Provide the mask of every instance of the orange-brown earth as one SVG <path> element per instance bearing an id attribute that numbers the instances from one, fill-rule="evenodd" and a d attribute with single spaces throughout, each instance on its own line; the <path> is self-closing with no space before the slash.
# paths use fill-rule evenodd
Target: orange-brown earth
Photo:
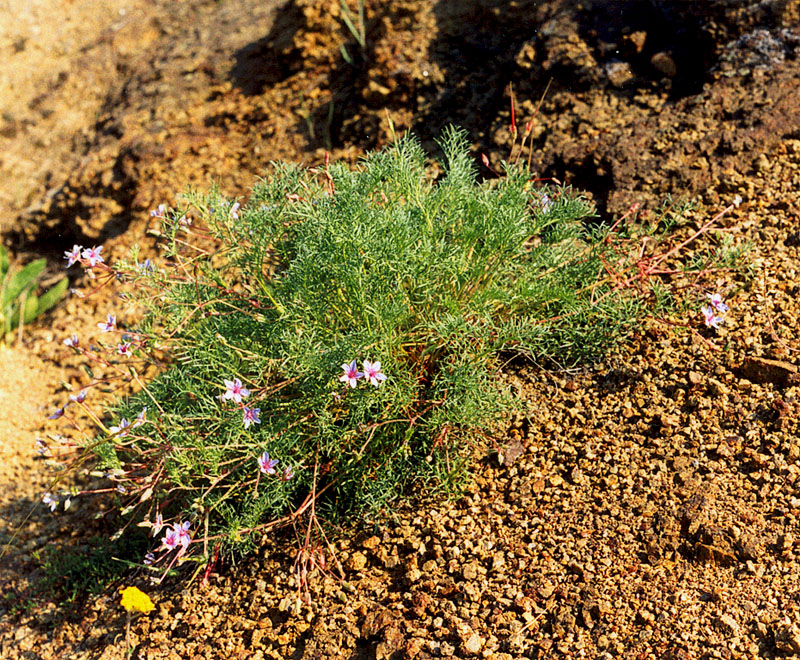
<path id="1" fill-rule="evenodd" d="M 326 150 L 349 161 L 389 140 L 389 116 L 397 130 L 413 129 L 435 156 L 433 139 L 447 122 L 461 124 L 496 166 L 510 149 L 508 84 L 513 83 L 520 126 L 532 118 L 535 171 L 587 190 L 608 218 L 637 202 L 651 210 L 668 194 L 696 200 L 690 221 L 699 225 L 739 195 L 741 202 L 722 222 L 737 243 L 748 242 L 752 277 L 721 278 L 718 285 L 733 307 L 722 330 L 707 341 L 654 324 L 606 360 L 582 372 L 555 373 L 523 366 L 505 375 L 526 402 L 528 417 L 508 432 L 509 460 L 476 457 L 476 481 L 458 502 L 419 500 L 367 531 L 337 542 L 348 582 L 320 576 L 313 582 L 313 605 L 296 612 L 291 540 L 268 537 L 257 556 L 214 576 L 207 587 L 149 589 L 158 609 L 132 623 L 137 654 L 143 658 L 544 658 L 746 658 L 800 655 L 798 443 L 798 305 L 800 177 L 800 7 L 794 0 L 647 3 L 634 1 L 552 2 L 481 0 L 367 2 L 366 46 L 362 50 L 340 19 L 339 2 L 104 0 L 92 3 L 12 0 L 0 8 L 0 171 L 0 227 L 5 245 L 22 261 L 38 254 L 51 259 L 50 273 L 62 272 L 61 253 L 74 244 L 102 244 L 113 259 L 138 242 L 156 258 L 149 210 L 190 186 L 217 184 L 229 196 L 242 196 L 271 159 L 318 163 Z M 74 331 L 88 342 L 113 299 L 110 293 L 83 299 L 72 297 L 26 331 L 24 341 L 0 352 L 0 542 L 12 542 L 0 565 L 0 658 L 124 658 L 124 622 L 114 592 L 82 598 L 59 610 L 41 587 L 45 557 L 89 548 L 114 530 L 94 517 L 100 506 L 87 499 L 53 515 L 39 502 L 53 475 L 34 453 L 34 441 L 59 427 L 39 421 L 88 377 L 60 341 Z M 533 119 L 534 107 L 551 80 L 542 108 Z"/>

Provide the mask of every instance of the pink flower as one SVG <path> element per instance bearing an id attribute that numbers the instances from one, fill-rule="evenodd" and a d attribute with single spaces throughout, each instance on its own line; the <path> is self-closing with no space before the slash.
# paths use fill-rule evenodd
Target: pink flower
<path id="1" fill-rule="evenodd" d="M 54 512 L 57 507 L 58 503 L 57 499 L 53 498 L 50 493 L 45 493 L 42 499 L 43 503 L 50 508 L 51 512 Z"/>
<path id="2" fill-rule="evenodd" d="M 388 378 L 381 371 L 381 363 L 378 361 L 371 363 L 366 360 L 363 363 L 364 375 L 369 381 L 373 385 L 377 387 Z"/>
<path id="3" fill-rule="evenodd" d="M 147 408 L 145 405 L 139 414 L 132 424 L 130 428 L 136 428 L 142 425 L 146 422 L 146 414 Z"/>
<path id="4" fill-rule="evenodd" d="M 95 246 L 91 248 L 83 250 L 82 255 L 83 259 L 87 260 L 90 266 L 93 267 L 99 263 L 103 263 L 104 261 L 103 257 L 100 254 L 104 246 Z"/>
<path id="5" fill-rule="evenodd" d="M 153 564 L 155 560 L 155 556 L 152 552 L 148 552 L 145 556 L 143 563 L 145 566 L 149 566 Z"/>
<path id="6" fill-rule="evenodd" d="M 132 355 L 132 346 L 131 342 L 123 342 L 117 345 L 117 351 L 120 355 L 127 356 Z"/>
<path id="7" fill-rule="evenodd" d="M 121 418 L 119 426 L 114 426 L 110 427 L 109 431 L 113 434 L 118 434 L 120 438 L 127 435 L 130 424 L 126 418 Z"/>
<path id="8" fill-rule="evenodd" d="M 241 403 L 242 399 L 250 395 L 250 391 L 243 387 L 241 381 L 237 378 L 232 381 L 228 380 L 223 380 L 226 387 L 226 391 L 222 396 L 223 399 L 231 399 L 237 403 Z"/>
<path id="9" fill-rule="evenodd" d="M 78 403 L 83 403 L 88 393 L 88 389 L 83 389 L 76 395 L 69 395 L 70 401 Z"/>
<path id="10" fill-rule="evenodd" d="M 342 364 L 341 367 L 344 371 L 344 374 L 339 377 L 339 380 L 343 382 L 348 383 L 351 388 L 355 388 L 357 385 L 357 381 L 365 375 L 357 371 L 356 362 L 354 359 L 350 364 Z"/>
<path id="11" fill-rule="evenodd" d="M 163 528 L 164 527 L 162 515 L 161 513 L 157 513 L 155 520 L 152 526 L 154 536 L 158 535 Z"/>
<path id="12" fill-rule="evenodd" d="M 291 467 L 287 466 L 284 470 L 281 475 L 281 479 L 284 481 L 288 481 L 291 480 L 294 475 L 294 471 Z"/>
<path id="13" fill-rule="evenodd" d="M 150 213 L 151 217 L 156 218 L 164 218 L 167 208 L 165 204 L 160 204 L 155 210 L 151 210 Z"/>
<path id="14" fill-rule="evenodd" d="M 180 547 L 179 554 L 183 554 L 190 544 L 191 538 L 188 532 L 191 523 L 187 521 L 182 523 L 175 522 L 167 531 L 162 541 L 163 546 L 169 551 Z"/>
<path id="15" fill-rule="evenodd" d="M 270 459 L 268 452 L 265 451 L 261 456 L 257 459 L 259 467 L 262 473 L 269 474 L 271 475 L 276 473 L 275 466 L 280 462 L 276 459 Z"/>
<path id="16" fill-rule="evenodd" d="M 162 540 L 163 547 L 168 551 L 174 550 L 178 547 L 179 543 L 179 536 L 177 531 L 173 528 L 169 528 L 166 532 Z"/>
<path id="17" fill-rule="evenodd" d="M 717 329 L 724 319 L 720 316 L 715 316 L 715 310 L 711 305 L 701 308 L 704 315 L 704 319 L 706 326 L 711 327 Z"/>
<path id="18" fill-rule="evenodd" d="M 111 332 L 116 330 L 116 316 L 112 314 L 108 314 L 106 322 L 102 322 L 97 324 L 98 328 L 104 332 Z"/>
<path id="19" fill-rule="evenodd" d="M 237 220 L 239 219 L 238 210 L 240 208 L 240 204 L 241 203 L 237 202 L 232 205 L 230 212 L 232 219 Z"/>
<path id="20" fill-rule="evenodd" d="M 77 335 L 73 334 L 72 336 L 63 340 L 63 344 L 66 346 L 76 348 L 79 344 L 79 339 Z"/>
<path id="21" fill-rule="evenodd" d="M 729 307 L 723 302 L 720 294 L 716 293 L 707 295 L 711 305 L 717 312 L 724 313 L 728 311 Z"/>
<path id="22" fill-rule="evenodd" d="M 67 268 L 71 267 L 73 264 L 80 260 L 81 256 L 82 246 L 75 244 L 71 251 L 65 251 L 64 254 L 65 257 L 68 261 Z"/>
<path id="23" fill-rule="evenodd" d="M 65 407 L 63 407 L 56 409 L 56 411 L 46 418 L 52 420 L 58 419 L 62 416 L 63 416 L 65 411 Z"/>
<path id="24" fill-rule="evenodd" d="M 250 424 L 260 424 L 259 413 L 260 415 L 260 408 L 249 408 L 245 406 L 243 409 L 244 413 L 243 417 L 243 421 L 245 429 L 249 428 Z"/>
<path id="25" fill-rule="evenodd" d="M 539 200 L 540 207 L 543 213 L 547 214 L 552 206 L 552 202 L 547 194 L 542 194 Z"/>
<path id="26" fill-rule="evenodd" d="M 184 552 L 188 547 L 191 541 L 191 537 L 188 531 L 191 525 L 189 521 L 186 521 L 181 524 L 176 523 L 172 526 L 176 529 L 179 538 L 179 542 L 183 547 Z"/>

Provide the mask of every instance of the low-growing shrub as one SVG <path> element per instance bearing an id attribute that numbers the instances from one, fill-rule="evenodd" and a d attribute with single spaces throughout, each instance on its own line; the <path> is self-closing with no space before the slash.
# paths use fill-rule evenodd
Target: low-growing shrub
<path id="1" fill-rule="evenodd" d="M 480 182 L 464 133 L 452 128 L 443 136 L 444 173 L 435 181 L 416 140 L 409 136 L 366 158 L 355 170 L 336 163 L 312 170 L 281 163 L 256 184 L 245 207 L 216 194 L 187 193 L 176 210 L 158 209 L 166 251 L 163 263 L 130 261 L 109 266 L 76 246 L 68 255 L 112 280 L 122 274 L 145 313 L 135 330 L 119 328 L 115 309 L 100 325 L 121 374 L 132 368 L 142 391 L 118 404 L 110 424 L 90 411 L 85 392 L 71 398 L 93 416 L 101 434 L 88 443 L 118 491 L 119 506 L 126 518 L 158 535 L 145 563 L 164 568 L 193 555 L 208 560 L 219 547 L 245 549 L 266 530 L 304 520 L 309 526 L 303 552 L 314 561 L 307 542 L 320 514 L 329 521 L 380 510 L 403 493 L 453 488 L 464 475 L 472 443 L 488 441 L 518 404 L 499 376 L 504 361 L 517 355 L 550 366 L 568 366 L 592 360 L 629 335 L 647 314 L 664 314 L 675 302 L 667 279 L 691 276 L 676 263 L 679 245 L 659 249 L 658 229 L 604 224 L 595 218 L 592 204 L 566 187 L 537 187 L 525 165 L 509 163 L 502 178 Z M 155 379 L 144 383 L 136 372 L 147 362 L 168 364 Z M 64 342 L 93 360 L 96 354 L 73 337 Z M 695 264 L 695 273 L 708 272 L 710 262 Z"/>

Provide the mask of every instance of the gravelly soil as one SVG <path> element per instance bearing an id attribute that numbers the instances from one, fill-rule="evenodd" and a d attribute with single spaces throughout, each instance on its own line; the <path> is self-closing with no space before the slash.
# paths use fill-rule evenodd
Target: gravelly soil
<path id="1" fill-rule="evenodd" d="M 207 588 L 149 587 L 158 610 L 132 624 L 139 658 L 545 658 L 746 658 L 800 655 L 798 440 L 798 328 L 800 171 L 798 2 L 639 3 L 483 2 L 367 2 L 369 52 L 361 54 L 336 17 L 337 2 L 105 2 L 91 12 L 66 2 L 37 4 L 60 18 L 58 35 L 35 30 L 37 17 L 1 34 L 0 49 L 17 65 L 4 90 L 30 79 L 50 110 L 40 113 L 29 88 L 3 98 L 3 184 L 0 197 L 5 242 L 20 255 L 58 256 L 73 243 L 103 242 L 115 256 L 135 241 L 148 244 L 149 209 L 191 185 L 217 180 L 228 195 L 243 194 L 267 161 L 276 157 L 316 163 L 325 147 L 347 159 L 387 140 L 387 111 L 398 128 L 413 127 L 427 143 L 448 120 L 463 124 L 495 163 L 509 151 L 507 82 L 514 83 L 521 123 L 528 120 L 549 78 L 554 80 L 534 124 L 536 169 L 591 191 L 601 211 L 618 214 L 636 201 L 651 209 L 667 194 L 692 196 L 699 204 L 689 217 L 696 227 L 740 195 L 742 202 L 722 220 L 737 241 L 748 242 L 752 276 L 721 278 L 717 286 L 733 307 L 720 333 L 677 331 L 655 320 L 604 362 L 575 373 L 510 364 L 502 375 L 526 403 L 528 415 L 510 425 L 501 452 L 476 456 L 476 481 L 459 501 L 423 498 L 336 543 L 347 581 L 318 575 L 311 583 L 313 605 L 297 609 L 292 540 L 267 537 L 257 557 L 213 575 Z M 0 657 L 124 658 L 124 621 L 113 593 L 73 605 L 67 621 L 44 599 L 30 599 L 39 574 L 33 552 L 48 545 L 82 544 L 91 533 L 106 533 L 87 502 L 57 516 L 38 506 L 1 567 Z M 74 330 L 87 337 L 111 299 L 70 300 L 27 334 L 27 344 L 2 355 L 0 432 L 3 438 L 0 540 L 6 541 L 46 486 L 48 476 L 34 460 L 35 419 L 65 395 L 45 396 L 63 382 L 76 389 L 85 377 L 60 341 Z M 68 72 L 60 84 L 23 70 L 47 70 Z M 343 40 L 354 64 L 343 61 L 338 47 Z M 61 51 L 45 53 L 44 43 L 62 43 Z"/>

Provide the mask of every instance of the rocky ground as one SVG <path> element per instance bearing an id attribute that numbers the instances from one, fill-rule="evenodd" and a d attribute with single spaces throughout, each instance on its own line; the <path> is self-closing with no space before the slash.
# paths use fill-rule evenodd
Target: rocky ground
<path id="1" fill-rule="evenodd" d="M 551 85 L 533 124 L 535 171 L 589 191 L 604 215 L 620 214 L 636 201 L 650 213 L 667 194 L 692 198 L 699 204 L 689 217 L 698 226 L 739 196 L 742 201 L 721 222 L 737 242 L 747 243 L 751 275 L 721 276 L 717 286 L 733 306 L 721 331 L 695 334 L 652 321 L 628 346 L 583 371 L 561 372 L 510 364 L 504 376 L 527 405 L 527 416 L 511 425 L 502 451 L 477 457 L 474 483 L 457 502 L 426 496 L 335 542 L 347 579 L 318 576 L 311 581 L 312 605 L 297 608 L 292 539 L 266 538 L 257 557 L 211 575 L 208 586 L 147 588 L 158 607 L 133 621 L 132 632 L 140 658 L 674 658 L 768 658 L 800 655 L 800 447 L 798 443 L 800 238 L 800 4 L 791 0 L 684 3 L 438 0 L 368 1 L 364 49 L 341 22 L 337 2 L 102 0 L 88 6 L 57 0 L 0 4 L 0 172 L 0 227 L 4 242 L 19 259 L 43 254 L 60 273 L 62 252 L 74 243 L 102 243 L 116 257 L 136 242 L 153 252 L 149 209 L 187 188 L 217 182 L 227 196 L 242 195 L 271 159 L 318 163 L 326 149 L 349 161 L 389 139 L 388 115 L 398 130 L 412 128 L 434 154 L 432 139 L 447 122 L 460 123 L 495 165 L 510 149 L 508 84 L 513 83 L 518 124 L 528 122 L 549 80 Z M 74 331 L 88 338 L 110 298 L 70 299 L 26 333 L 24 344 L 0 351 L 0 542 L 21 531 L 0 563 L 0 658 L 124 658 L 124 622 L 114 592 L 76 601 L 60 610 L 38 589 L 48 548 L 91 550 L 92 536 L 108 533 L 88 501 L 54 517 L 38 502 L 52 475 L 34 457 L 34 441 L 57 427 L 42 428 L 40 420 L 87 377 L 60 341 Z"/>

